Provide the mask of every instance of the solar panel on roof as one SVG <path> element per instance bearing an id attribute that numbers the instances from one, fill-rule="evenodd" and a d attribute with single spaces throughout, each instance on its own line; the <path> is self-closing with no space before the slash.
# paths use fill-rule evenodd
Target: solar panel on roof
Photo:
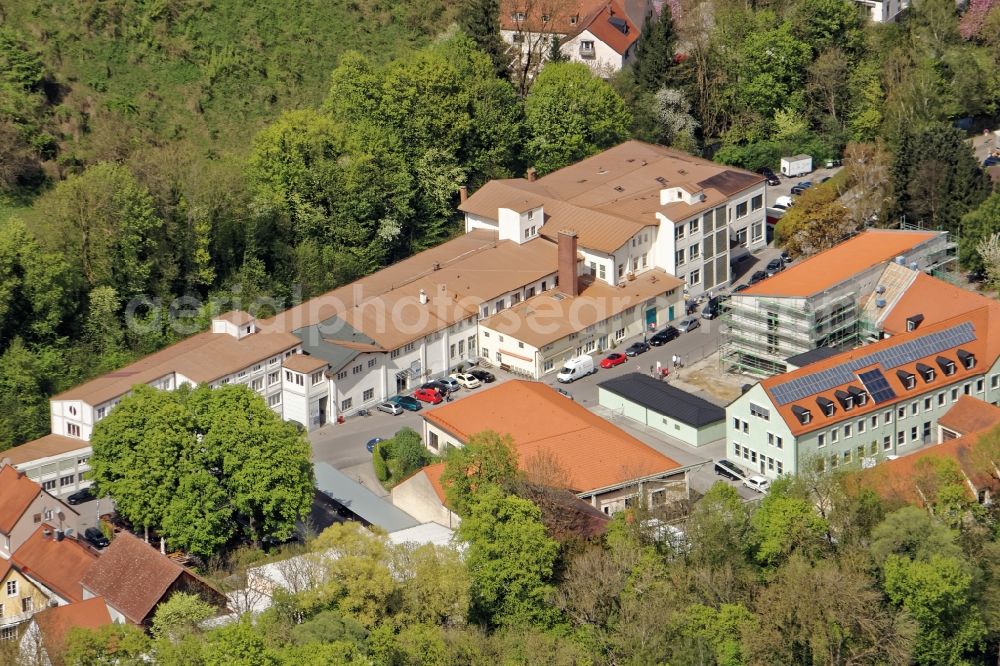
<path id="1" fill-rule="evenodd" d="M 923 336 L 886 349 L 882 349 L 824 370 L 778 384 L 770 389 L 777 405 L 784 405 L 853 381 L 855 372 L 859 369 L 873 365 L 881 365 L 884 370 L 892 369 L 975 340 L 975 333 L 971 323 L 965 322 L 948 329 Z"/>
<path id="2" fill-rule="evenodd" d="M 884 376 L 881 370 L 874 369 L 861 373 L 857 375 L 877 405 L 883 402 L 894 399 L 896 395 L 894 391 Z"/>

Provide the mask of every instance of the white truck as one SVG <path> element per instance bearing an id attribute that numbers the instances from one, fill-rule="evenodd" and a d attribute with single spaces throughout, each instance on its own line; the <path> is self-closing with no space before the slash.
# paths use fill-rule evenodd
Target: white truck
<path id="1" fill-rule="evenodd" d="M 567 360 L 564 366 L 557 375 L 557 380 L 561 383 L 570 383 L 582 377 L 595 373 L 596 369 L 593 358 L 588 355 L 583 355 Z"/>
<path id="2" fill-rule="evenodd" d="M 809 173 L 813 171 L 812 159 L 811 155 L 802 154 L 793 156 L 781 158 L 780 172 L 787 177 L 795 177 Z"/>

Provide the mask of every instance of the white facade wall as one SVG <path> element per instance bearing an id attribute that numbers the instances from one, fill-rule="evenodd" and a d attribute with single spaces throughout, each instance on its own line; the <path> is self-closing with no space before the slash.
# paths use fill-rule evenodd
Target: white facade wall
<path id="1" fill-rule="evenodd" d="M 482 229 L 494 231 L 498 231 L 498 220 L 484 217 L 469 213 L 465 213 L 465 229 L 466 233 L 476 229 Z"/>
<path id="2" fill-rule="evenodd" d="M 42 486 L 44 490 L 56 497 L 61 498 L 91 485 L 91 481 L 84 478 L 84 474 L 90 470 L 89 461 L 92 451 L 91 447 L 82 440 L 78 449 L 54 456 L 48 456 L 14 465 L 15 469 L 24 473 L 27 477 Z"/>
<path id="3" fill-rule="evenodd" d="M 596 75 L 606 77 L 622 69 L 623 66 L 629 62 L 632 55 L 632 47 L 624 55 L 620 54 L 604 42 L 599 39 L 588 30 L 584 30 L 573 38 L 566 41 L 560 46 L 560 52 L 574 62 L 581 62 L 587 65 Z M 584 57 L 582 46 L 584 42 L 591 42 L 594 48 L 587 53 L 593 53 L 593 57 Z"/>

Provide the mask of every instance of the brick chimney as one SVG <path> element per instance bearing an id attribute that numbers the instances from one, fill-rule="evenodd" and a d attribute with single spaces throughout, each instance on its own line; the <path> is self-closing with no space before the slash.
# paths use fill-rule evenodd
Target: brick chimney
<path id="1" fill-rule="evenodd" d="M 528 182 L 534 182 L 536 179 L 536 169 L 533 167 L 528 168 L 526 174 Z"/>
<path id="2" fill-rule="evenodd" d="M 577 235 L 575 231 L 563 230 L 558 233 L 558 278 L 560 291 L 570 296 L 577 296 L 579 292 L 579 278 L 577 272 Z"/>
<path id="3" fill-rule="evenodd" d="M 465 184 L 459 187 L 460 203 L 465 203 L 468 198 L 468 188 Z"/>

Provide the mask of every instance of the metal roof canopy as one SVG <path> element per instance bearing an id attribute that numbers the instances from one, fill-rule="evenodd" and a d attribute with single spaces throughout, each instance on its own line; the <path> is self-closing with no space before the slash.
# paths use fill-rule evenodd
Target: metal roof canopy
<path id="1" fill-rule="evenodd" d="M 379 497 L 363 486 L 329 464 L 320 462 L 314 465 L 317 489 L 352 512 L 366 522 L 380 527 L 389 532 L 415 527 L 419 524 L 413 517 Z"/>

